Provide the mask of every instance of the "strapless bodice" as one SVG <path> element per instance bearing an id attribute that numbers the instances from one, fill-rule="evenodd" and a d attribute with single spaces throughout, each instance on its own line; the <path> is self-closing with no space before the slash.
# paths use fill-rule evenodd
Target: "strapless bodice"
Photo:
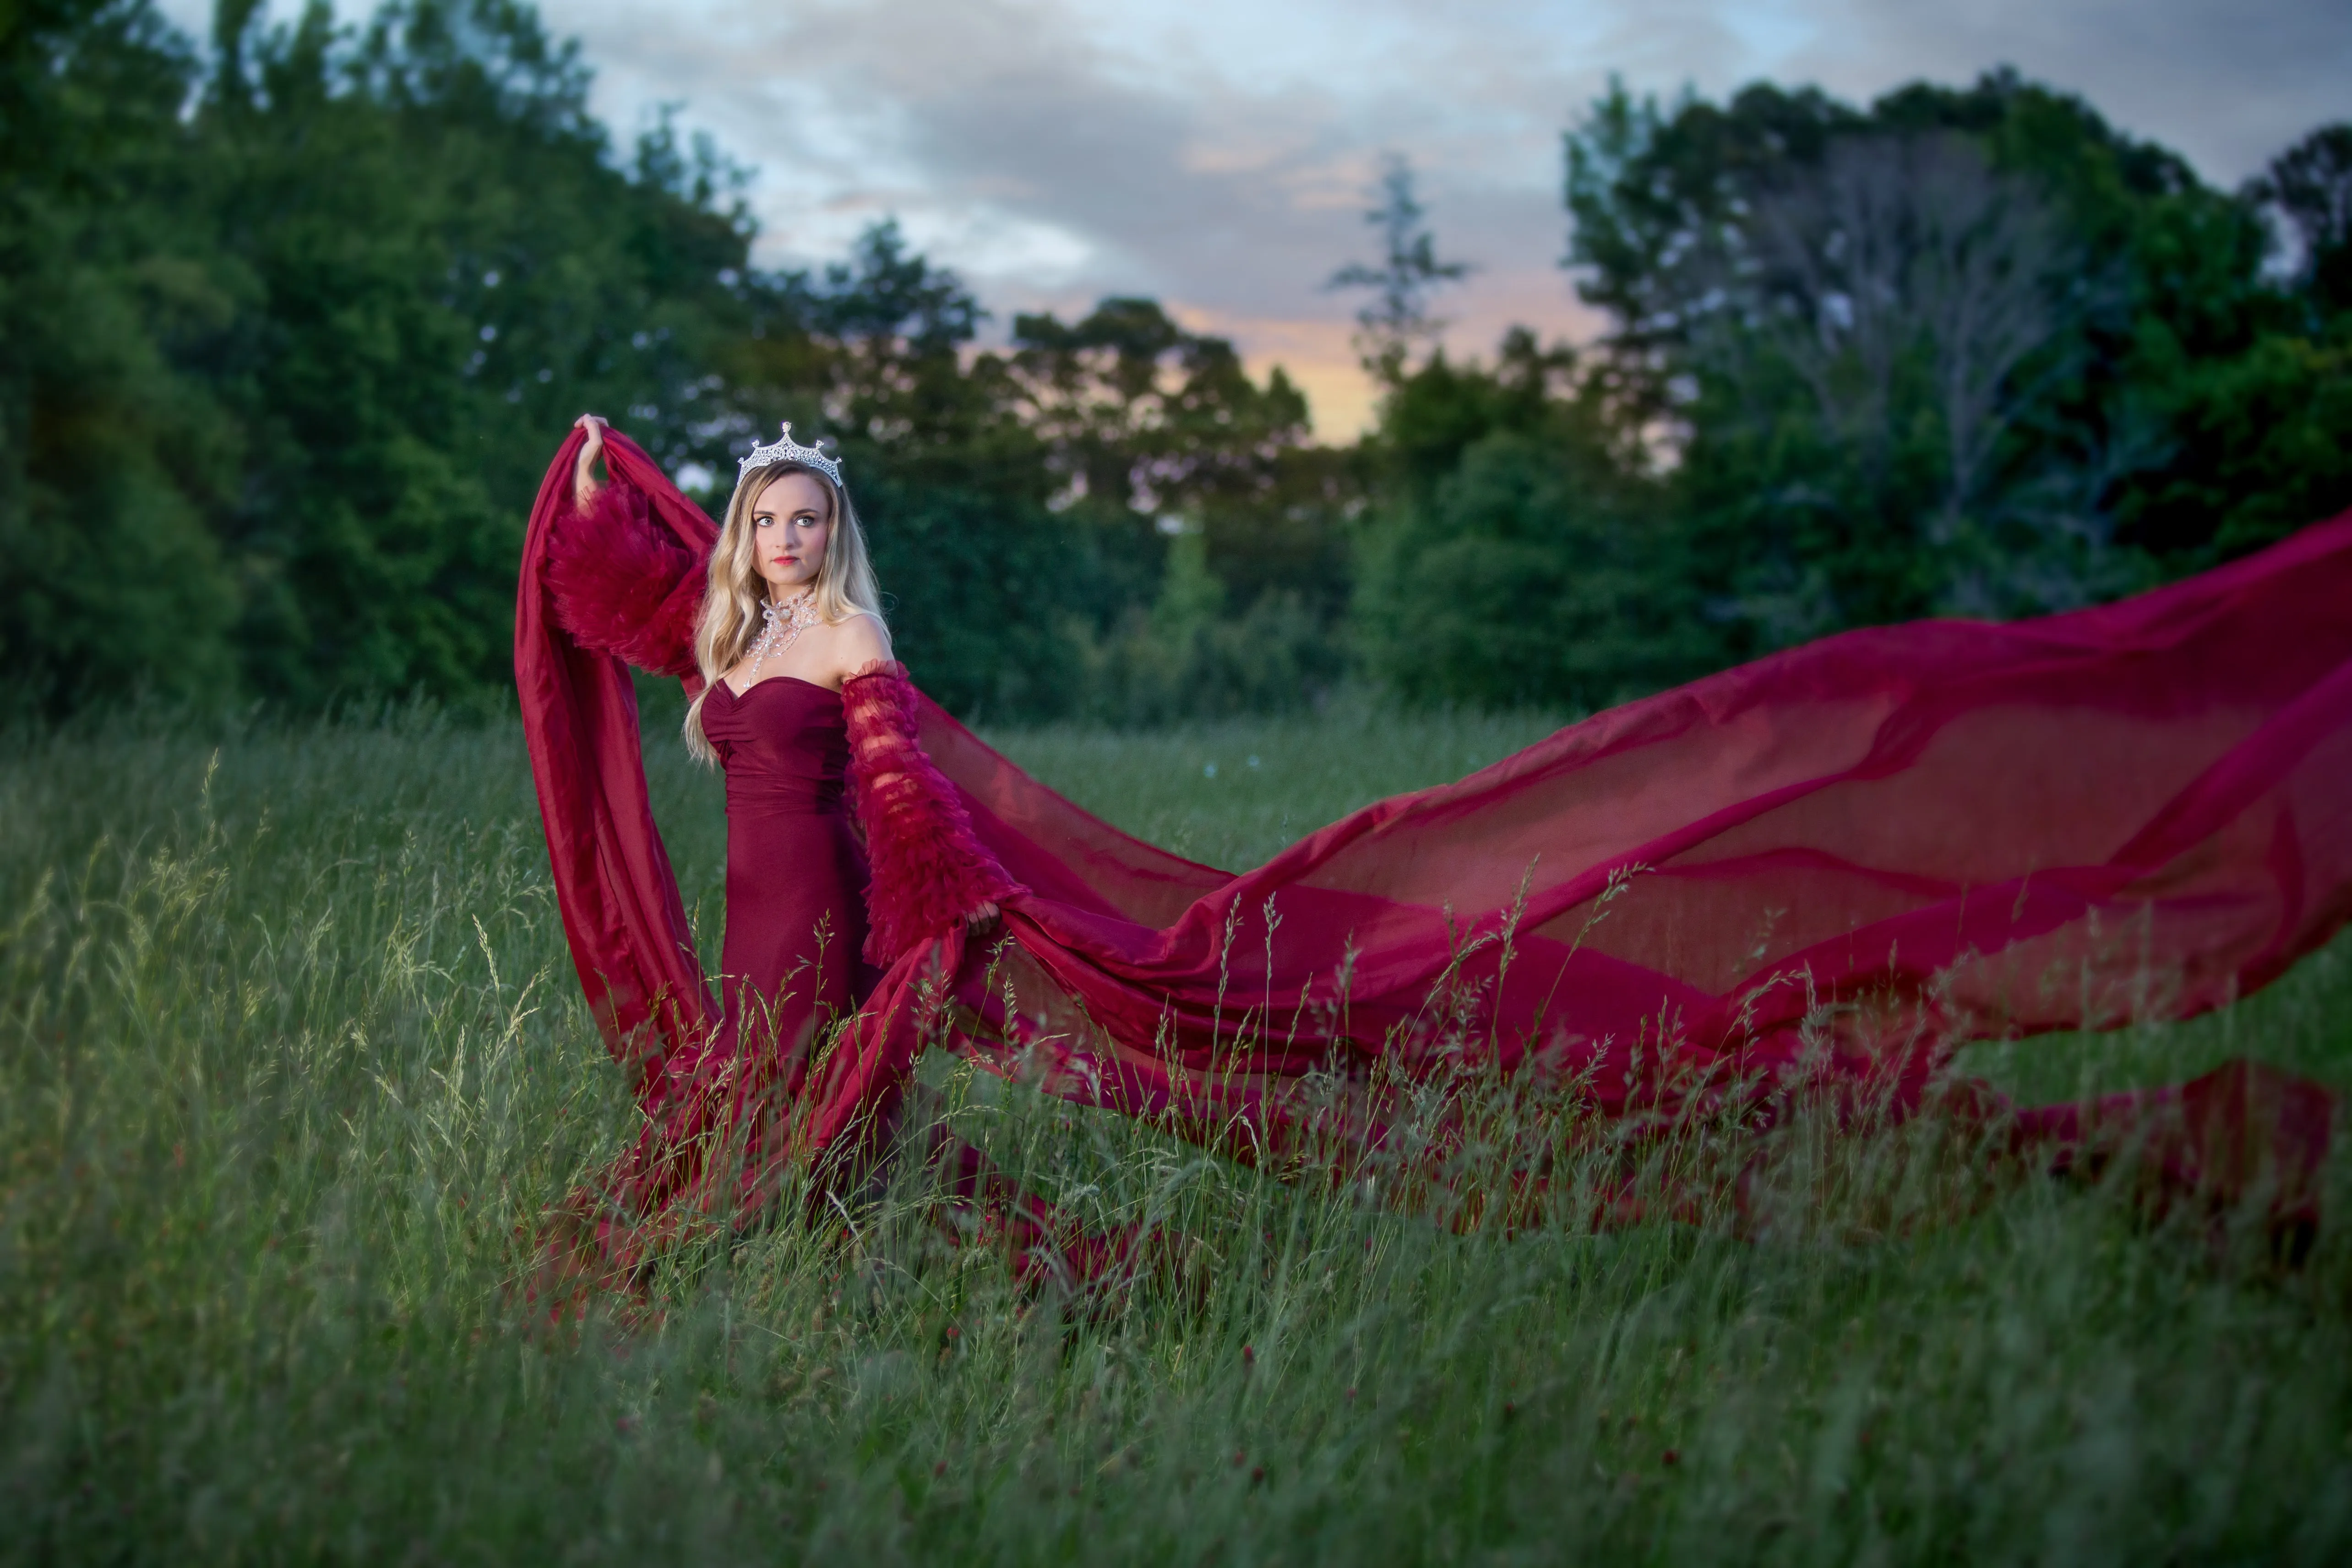
<path id="1" fill-rule="evenodd" d="M 753 685 L 739 695 L 722 680 L 715 684 L 702 708 L 702 725 L 726 772 L 730 816 L 748 814 L 834 812 L 842 808 L 848 752 L 841 694 L 794 677 L 772 677 Z"/>

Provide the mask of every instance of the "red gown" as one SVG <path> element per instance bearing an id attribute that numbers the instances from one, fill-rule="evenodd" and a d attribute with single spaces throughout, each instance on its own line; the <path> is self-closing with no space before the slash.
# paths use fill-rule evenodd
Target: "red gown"
<path id="1" fill-rule="evenodd" d="M 879 973 L 866 963 L 867 863 L 850 817 L 846 786 L 848 750 L 842 695 L 796 678 L 774 676 L 737 693 L 723 680 L 710 689 L 700 720 L 726 773 L 728 818 L 725 934 L 721 958 L 721 1049 L 738 1052 L 747 1030 L 761 1048 L 800 1057 L 861 1003 Z"/>
<path id="2" fill-rule="evenodd" d="M 845 689 L 852 792 L 871 866 L 869 952 L 883 974 L 819 1071 L 773 1070 L 738 1194 L 756 1199 L 779 1164 L 853 1150 L 887 1115 L 922 1047 L 936 1042 L 1001 1070 L 1043 1063 L 1049 1091 L 1170 1124 L 1243 1157 L 1346 1162 L 1390 1141 L 1401 1089 L 1476 1064 L 1570 1084 L 1580 1113 L 1664 1122 L 1804 1076 L 1844 1083 L 1898 1113 L 1918 1104 L 1963 1040 L 2193 1016 L 2264 984 L 2352 918 L 2352 516 L 2312 528 L 2262 554 L 2123 603 L 2028 623 L 1930 622 L 1844 633 L 1593 717 L 1457 783 L 1368 805 L 1241 876 L 1181 859 L 1124 835 L 1027 778 L 887 668 Z M 518 607 L 517 676 L 560 900 L 583 987 L 623 1059 L 644 1064 L 646 1107 L 681 1140 L 745 1104 L 710 1090 L 714 1021 L 646 798 L 624 658 L 677 675 L 713 527 L 630 442 L 612 437 L 607 459 L 637 526 L 605 547 L 622 564 L 596 592 L 560 546 L 577 434 L 550 468 L 526 547 Z M 2059 1163 L 2103 1124 L 2138 1126 L 2169 1180 L 2185 1189 L 2273 1182 L 2282 1211 L 2309 1213 L 2333 1109 L 2319 1087 L 2242 1064 L 2180 1089 L 2016 1112 L 2019 1136 L 2048 1140 Z M 1001 906 L 1003 948 L 983 953 L 967 918 Z"/>

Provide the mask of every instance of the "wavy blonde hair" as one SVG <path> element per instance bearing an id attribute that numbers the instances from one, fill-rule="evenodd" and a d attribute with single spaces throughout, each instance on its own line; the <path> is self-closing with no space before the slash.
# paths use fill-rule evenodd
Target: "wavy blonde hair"
<path id="1" fill-rule="evenodd" d="M 772 480 L 793 472 L 807 473 L 829 497 L 831 523 L 825 558 L 813 587 L 814 607 L 825 625 L 837 625 L 861 613 L 883 625 L 878 589 L 856 513 L 845 489 L 804 464 L 783 462 L 762 466 L 740 476 L 708 565 L 708 582 L 695 631 L 694 652 L 705 687 L 688 709 L 682 731 L 689 752 L 703 762 L 716 763 L 718 755 L 702 731 L 701 710 L 712 687 L 744 656 L 760 629 L 768 586 L 757 571 L 752 512 L 759 497 Z"/>

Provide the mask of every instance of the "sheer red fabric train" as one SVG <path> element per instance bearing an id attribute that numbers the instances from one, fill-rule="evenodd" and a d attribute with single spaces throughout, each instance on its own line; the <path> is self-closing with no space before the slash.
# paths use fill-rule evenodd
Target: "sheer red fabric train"
<path id="1" fill-rule="evenodd" d="M 1244 1155 L 1294 1157 L 1387 1136 L 1381 1101 L 1362 1097 L 1336 1127 L 1324 1085 L 1379 1058 L 1406 1081 L 1470 1047 L 1503 1068 L 1562 1074 L 1598 1114 L 1669 1117 L 1702 1096 L 1798 1068 L 1870 1086 L 1899 1112 L 1963 1040 L 2194 1016 L 2265 984 L 2343 925 L 2352 905 L 2352 516 L 2312 527 L 2263 553 L 2123 603 L 2026 623 L 1936 621 L 1842 634 L 1592 717 L 1456 783 L 1370 805 L 1239 876 L 1183 859 L 1124 835 L 1031 779 L 909 688 L 898 699 L 986 856 L 1008 873 L 1000 944 L 935 911 L 914 921 L 856 1023 L 795 1094 L 791 1159 L 835 1154 L 887 1119 L 921 1047 L 937 1041 L 1005 1071 L 1019 1060 L 1054 1093 L 1168 1122 Z M 715 1015 L 646 798 L 631 687 L 618 658 L 582 647 L 556 623 L 544 561 L 582 437 L 571 437 L 542 484 L 521 565 L 516 670 L 561 909 L 591 1007 L 658 1119 Z M 2068 1151 L 2099 1118 L 2175 1112 L 2161 1158 L 2179 1183 L 2240 1182 L 2259 1144 L 2286 1209 L 2308 1210 L 2333 1110 L 2318 1086 L 2242 1065 L 2175 1090 L 2021 1112 L 2018 1126 Z M 613 437 L 607 464 L 684 561 L 701 560 L 717 530 L 631 442 Z"/>

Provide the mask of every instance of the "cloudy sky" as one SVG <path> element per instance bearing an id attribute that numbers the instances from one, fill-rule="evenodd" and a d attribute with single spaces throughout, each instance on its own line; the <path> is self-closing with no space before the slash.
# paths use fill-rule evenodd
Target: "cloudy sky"
<path id="1" fill-rule="evenodd" d="M 1018 309 L 1079 310 L 1106 292 L 1157 295 L 1187 324 L 1234 337 L 1258 370 L 1280 362 L 1307 388 L 1323 435 L 1351 434 L 1370 397 L 1348 347 L 1353 301 L 1318 288 L 1339 264 L 1371 254 L 1360 215 L 1383 153 L 1412 160 L 1441 247 L 1479 269 L 1443 303 L 1460 350 L 1482 351 L 1513 321 L 1575 338 L 1592 330 L 1557 263 L 1565 246 L 1559 137 L 1616 72 L 1639 92 L 1720 94 L 1756 78 L 1815 82 L 1858 101 L 1919 77 L 1958 85 L 2002 62 L 2085 96 L 2114 122 L 2183 152 L 2210 180 L 2234 184 L 2315 123 L 2352 116 L 2352 0 L 541 0 L 551 30 L 578 37 L 597 73 L 596 106 L 625 139 L 663 101 L 755 168 L 762 261 L 803 262 L 833 257 L 869 220 L 893 213 L 930 256 L 960 269 L 1003 323 Z M 166 0 L 184 22 L 207 14 L 205 0 Z"/>

